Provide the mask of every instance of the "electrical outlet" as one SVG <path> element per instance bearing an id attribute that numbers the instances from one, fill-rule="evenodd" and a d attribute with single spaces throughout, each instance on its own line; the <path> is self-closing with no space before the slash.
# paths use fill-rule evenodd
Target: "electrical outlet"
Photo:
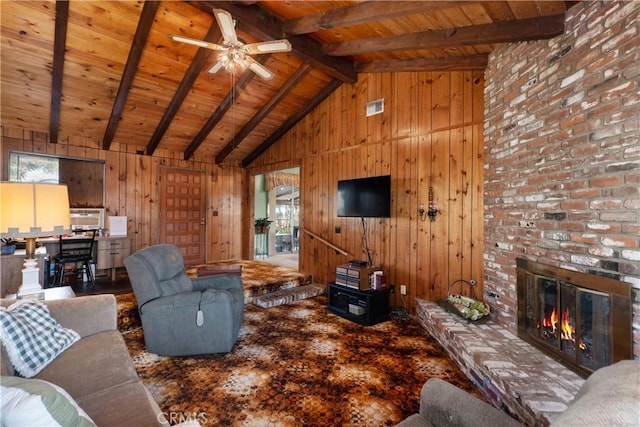
<path id="1" fill-rule="evenodd" d="M 497 292 L 487 290 L 486 292 L 485 290 L 485 295 L 486 295 L 491 298 L 500 299 L 500 294 L 496 293 Z"/>
<path id="2" fill-rule="evenodd" d="M 401 285 L 400 287 L 400 291 L 401 295 L 407 295 L 407 290 L 406 285 Z"/>

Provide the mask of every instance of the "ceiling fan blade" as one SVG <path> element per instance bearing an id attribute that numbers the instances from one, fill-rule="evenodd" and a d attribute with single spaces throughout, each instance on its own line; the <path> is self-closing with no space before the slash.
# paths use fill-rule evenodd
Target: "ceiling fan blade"
<path id="1" fill-rule="evenodd" d="M 261 54 L 282 52 L 286 52 L 291 51 L 291 45 L 288 40 L 284 39 L 279 40 L 269 41 L 264 42 L 254 43 L 245 45 L 242 49 L 251 54 Z"/>
<path id="2" fill-rule="evenodd" d="M 226 50 L 226 48 L 222 46 L 202 40 L 194 39 L 182 36 L 174 35 L 169 35 L 169 38 L 175 41 L 210 49 L 213 50 Z"/>
<path id="3" fill-rule="evenodd" d="M 259 76 L 264 80 L 269 80 L 273 78 L 274 74 L 260 63 L 247 55 L 246 59 L 248 68 Z"/>
<path id="4" fill-rule="evenodd" d="M 218 58 L 217 62 L 212 65 L 207 71 L 207 73 L 214 74 L 221 70 L 225 65 L 224 55 L 222 55 Z"/>
<path id="5" fill-rule="evenodd" d="M 235 29 L 234 21 L 230 13 L 224 10 L 220 9 L 213 9 L 214 15 L 219 26 L 224 40 L 226 44 L 236 45 L 238 41 Z"/>

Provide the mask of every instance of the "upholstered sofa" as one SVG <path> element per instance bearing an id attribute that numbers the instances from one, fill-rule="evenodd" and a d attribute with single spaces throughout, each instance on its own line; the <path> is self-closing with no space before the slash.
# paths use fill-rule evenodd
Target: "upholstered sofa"
<path id="1" fill-rule="evenodd" d="M 640 360 L 625 360 L 597 370 L 586 380 L 567 409 L 551 421 L 551 427 L 586 426 L 640 426 Z M 433 426 L 437 427 L 454 426 L 462 427 L 493 426 L 522 426 L 519 422 L 509 416 L 505 412 L 490 405 L 441 379 L 434 378 L 427 381 L 422 388 L 419 413 L 412 415 L 400 423 L 399 427 Z"/>
<path id="2" fill-rule="evenodd" d="M 140 381 L 135 370 L 125 342 L 117 327 L 116 301 L 114 295 L 96 295 L 44 302 L 51 315 L 62 327 L 71 329 L 79 335 L 80 339 L 67 348 L 43 369 L 30 379 L 23 380 L 17 376 L 4 344 L 2 348 L 1 371 L 4 381 L 0 382 L 3 387 L 3 413 L 0 417 L 6 418 L 10 415 L 6 411 L 7 388 L 18 381 L 49 385 L 37 380 L 43 380 L 58 386 L 68 393 L 97 426 L 152 426 L 169 425 L 155 401 Z M 4 299 L 0 302 L 3 307 L 8 307 L 17 301 Z"/>

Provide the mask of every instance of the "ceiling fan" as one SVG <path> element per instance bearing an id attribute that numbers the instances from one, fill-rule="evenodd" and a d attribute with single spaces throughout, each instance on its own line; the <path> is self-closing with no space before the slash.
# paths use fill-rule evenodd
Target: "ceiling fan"
<path id="1" fill-rule="evenodd" d="M 247 67 L 263 79 L 268 80 L 274 77 L 274 74 L 251 56 L 255 54 L 262 54 L 282 52 L 286 52 L 291 50 L 291 44 L 285 39 L 255 43 L 247 44 L 236 36 L 234 21 L 230 13 L 221 9 L 213 9 L 213 13 L 222 33 L 223 41 L 221 45 L 204 41 L 176 35 L 168 35 L 172 40 L 189 44 L 221 52 L 217 59 L 217 62 L 210 67 L 207 72 L 213 74 L 224 68 L 228 71 L 232 72 L 236 66 Z"/>

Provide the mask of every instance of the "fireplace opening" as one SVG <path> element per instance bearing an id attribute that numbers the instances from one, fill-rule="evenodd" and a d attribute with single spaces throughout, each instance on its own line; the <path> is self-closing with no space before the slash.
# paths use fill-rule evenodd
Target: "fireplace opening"
<path id="1" fill-rule="evenodd" d="M 518 336 L 533 345 L 585 378 L 596 369 L 612 364 L 620 360 L 632 358 L 632 309 L 631 288 L 629 284 L 612 279 L 546 265 L 523 259 L 517 259 L 517 278 Z"/>

